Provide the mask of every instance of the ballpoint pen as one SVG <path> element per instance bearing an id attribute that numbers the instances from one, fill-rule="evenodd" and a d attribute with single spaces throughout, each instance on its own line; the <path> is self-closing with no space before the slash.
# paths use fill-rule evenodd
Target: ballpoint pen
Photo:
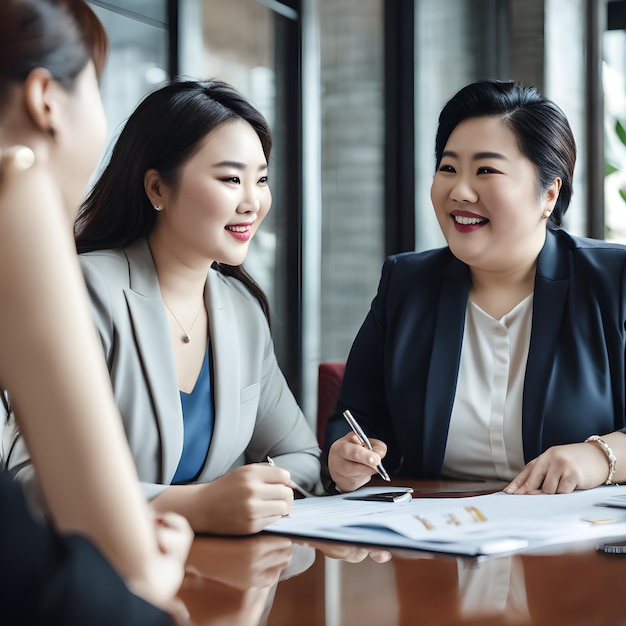
<path id="1" fill-rule="evenodd" d="M 298 492 L 305 497 L 316 497 L 315 494 L 309 492 L 291 480 L 289 486 L 293 489 Z M 272 466 L 276 466 L 274 461 L 268 454 L 267 458 L 267 462 Z"/>
<path id="2" fill-rule="evenodd" d="M 343 415 L 355 434 L 359 439 L 363 445 L 371 451 L 373 451 L 371 443 L 359 424 L 358 423 L 349 410 L 344 410 Z M 377 473 L 386 481 L 390 481 L 390 478 L 381 462 L 376 468 Z"/>

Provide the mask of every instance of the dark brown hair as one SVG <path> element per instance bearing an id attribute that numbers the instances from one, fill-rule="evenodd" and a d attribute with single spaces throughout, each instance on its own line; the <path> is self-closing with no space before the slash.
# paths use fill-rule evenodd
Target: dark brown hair
<path id="1" fill-rule="evenodd" d="M 89 62 L 93 60 L 98 77 L 102 72 L 108 50 L 108 38 L 100 21 L 84 0 L 1 0 L 0 5 L 0 110 L 4 104 L 10 84 L 23 82 L 34 68 L 45 68 L 68 91 L 72 89 L 77 77 Z"/>

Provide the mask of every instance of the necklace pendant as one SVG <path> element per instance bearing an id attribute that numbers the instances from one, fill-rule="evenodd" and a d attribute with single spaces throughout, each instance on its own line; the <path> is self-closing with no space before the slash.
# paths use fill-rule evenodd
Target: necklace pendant
<path id="1" fill-rule="evenodd" d="M 203 308 L 202 303 L 198 310 L 194 319 L 188 331 L 185 329 L 174 312 L 171 308 L 164 296 L 162 296 L 163 303 L 164 303 L 167 309 L 180 328 L 183 332 L 183 335 L 181 337 L 183 343 L 189 344 L 191 340 L 190 338 L 190 334 Z"/>

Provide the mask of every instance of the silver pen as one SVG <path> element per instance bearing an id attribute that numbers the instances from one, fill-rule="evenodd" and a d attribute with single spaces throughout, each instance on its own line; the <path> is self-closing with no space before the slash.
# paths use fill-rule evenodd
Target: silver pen
<path id="1" fill-rule="evenodd" d="M 290 487 L 301 494 L 302 496 L 307 497 L 316 497 L 314 494 L 309 492 L 300 486 L 292 480 L 290 480 Z M 276 466 L 274 461 L 269 455 L 266 457 L 268 463 L 272 466 Z"/>
<path id="2" fill-rule="evenodd" d="M 359 439 L 363 445 L 371 451 L 373 451 L 371 443 L 359 424 L 358 423 L 349 410 L 344 410 L 343 415 L 355 434 Z M 381 462 L 376 468 L 377 473 L 386 481 L 390 481 L 391 480 Z"/>

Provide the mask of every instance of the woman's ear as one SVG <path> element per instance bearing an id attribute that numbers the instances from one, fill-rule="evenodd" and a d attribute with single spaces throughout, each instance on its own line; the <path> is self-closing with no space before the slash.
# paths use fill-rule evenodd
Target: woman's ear
<path id="1" fill-rule="evenodd" d="M 34 68 L 28 75 L 24 84 L 24 94 L 26 110 L 36 127 L 42 132 L 54 137 L 58 127 L 61 104 L 58 99 L 60 86 L 56 82 L 48 70 L 44 68 Z"/>
<path id="2" fill-rule="evenodd" d="M 545 199 L 546 197 L 546 205 L 545 209 L 551 211 L 553 210 L 559 195 L 562 184 L 562 181 L 560 177 L 556 177 L 546 192 Z"/>
<path id="3" fill-rule="evenodd" d="M 159 173 L 155 168 L 150 168 L 144 175 L 144 188 L 147 196 L 150 202 L 153 206 L 163 208 L 165 204 L 165 198 L 164 196 L 165 188 Z"/>

